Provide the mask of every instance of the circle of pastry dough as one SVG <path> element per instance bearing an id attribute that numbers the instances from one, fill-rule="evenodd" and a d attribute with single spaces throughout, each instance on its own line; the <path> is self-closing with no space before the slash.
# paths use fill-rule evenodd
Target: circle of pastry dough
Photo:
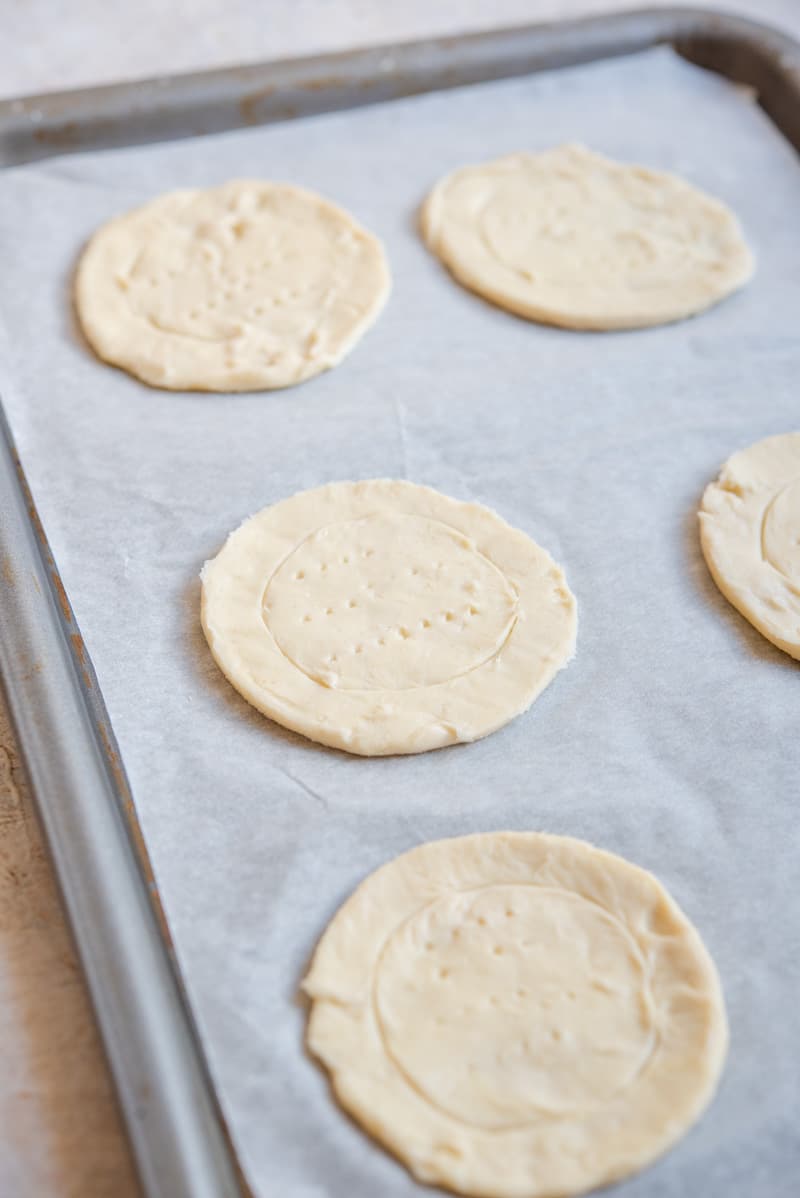
<path id="1" fill-rule="evenodd" d="M 304 987 L 312 1002 L 308 1028 L 309 1049 L 326 1065 L 341 1104 L 373 1135 L 397 1155 L 419 1180 L 483 1198 L 548 1198 L 576 1194 L 626 1176 L 653 1161 L 689 1129 L 712 1098 L 727 1052 L 727 1020 L 716 968 L 695 930 L 655 877 L 621 858 L 571 838 L 506 831 L 432 842 L 406 853 L 369 876 L 337 913 L 317 947 Z"/>
<path id="2" fill-rule="evenodd" d="M 244 391 L 285 387 L 303 381 L 340 362 L 376 318 L 389 294 L 390 276 L 381 243 L 357 224 L 349 214 L 310 191 L 284 184 L 242 180 L 203 190 L 185 190 L 169 193 L 104 225 L 91 239 L 79 262 L 75 286 L 77 310 L 85 335 L 98 356 L 158 388 L 210 391 Z"/>
<path id="3" fill-rule="evenodd" d="M 575 144 L 539 153 L 521 153 L 454 171 L 436 185 L 422 208 L 421 227 L 427 244 L 461 283 L 502 307 L 531 320 L 570 328 L 602 330 L 640 327 L 680 320 L 707 308 L 744 284 L 753 272 L 753 260 L 734 214 L 719 202 L 671 174 L 617 163 Z"/>
<path id="4" fill-rule="evenodd" d="M 203 568 L 202 622 L 212 653 L 225 676 L 250 703 L 277 722 L 316 741 L 362 755 L 411 754 L 486 736 L 526 709 L 574 652 L 577 607 L 562 572 L 545 551 L 484 506 L 455 501 L 429 488 L 402 481 L 374 480 L 332 484 L 300 494 L 260 512 L 231 534 L 221 552 Z"/>
<path id="5" fill-rule="evenodd" d="M 733 606 L 767 639 L 794 658 L 800 660 L 800 431 L 767 438 L 732 456 L 724 465 L 717 481 L 706 487 L 699 514 L 702 551 L 716 584 Z"/>

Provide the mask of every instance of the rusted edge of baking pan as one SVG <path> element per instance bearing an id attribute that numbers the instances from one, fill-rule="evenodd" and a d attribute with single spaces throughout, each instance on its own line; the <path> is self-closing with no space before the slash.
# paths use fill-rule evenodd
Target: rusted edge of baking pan
<path id="1" fill-rule="evenodd" d="M 39 818 L 75 937 L 145 1193 L 164 1198 L 240 1198 L 248 1192 L 240 1178 L 175 963 L 124 770 L 97 681 L 24 476 L 7 421 L 0 404 L 0 676 Z"/>
<path id="2" fill-rule="evenodd" d="M 23 757 L 91 994 L 143 1184 L 149 1198 L 228 1198 L 245 1193 L 175 963 L 119 751 L 91 664 L 39 520 L 0 403 L 0 673 Z M 439 89 L 462 86 L 633 53 L 669 43 L 686 59 L 749 87 L 788 140 L 800 151 L 800 46 L 789 37 L 748 20 L 702 10 L 671 8 L 404 44 L 0 102 L 0 166 L 8 167 L 60 154 L 177 139 L 360 106 Z"/>
<path id="3" fill-rule="evenodd" d="M 0 165 L 12 165 L 61 154 L 183 138 L 355 107 L 417 94 L 634 53 L 658 44 L 671 44 L 684 58 L 754 89 L 759 102 L 794 146 L 800 150 L 800 50 L 793 38 L 756 22 L 718 12 L 678 8 L 642 11 L 402 44 L 306 58 L 248 65 L 173 77 L 165 77 L 0 102 Z"/>

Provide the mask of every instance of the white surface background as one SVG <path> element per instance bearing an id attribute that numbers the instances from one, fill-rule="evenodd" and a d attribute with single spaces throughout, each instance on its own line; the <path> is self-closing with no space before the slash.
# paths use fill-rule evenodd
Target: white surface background
<path id="1" fill-rule="evenodd" d="M 3 55 L 0 94 L 10 95 L 133 78 L 278 57 L 351 48 L 357 46 L 612 11 L 647 7 L 647 0 L 463 0 L 261 0 L 137 0 L 137 4 L 90 0 L 2 0 Z M 705 7 L 744 14 L 788 29 L 800 28 L 799 0 L 706 0 Z M 670 7 L 656 0 L 651 7 Z"/>
<path id="2" fill-rule="evenodd" d="M 135 1195 L 136 1188 L 78 973 L 59 912 L 50 875 L 30 816 L 5 715 L 0 709 L 0 1041 L 3 1045 L 0 1078 L 0 1198 L 67 1196 Z M 325 3 L 320 0 L 266 4 L 201 2 L 127 5 L 35 1 L 20 5 L 6 0 L 0 8 L 4 35 L 0 57 L 0 92 L 9 95 L 346 46 L 605 9 L 602 3 L 526 3 L 504 0 L 483 7 L 479 17 L 452 0 L 436 4 Z M 761 3 L 731 2 L 725 6 L 800 30 L 800 7 L 795 0 L 765 0 Z"/>

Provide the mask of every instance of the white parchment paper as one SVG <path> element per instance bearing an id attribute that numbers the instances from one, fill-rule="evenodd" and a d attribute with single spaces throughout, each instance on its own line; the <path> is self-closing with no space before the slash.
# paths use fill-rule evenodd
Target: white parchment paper
<path id="1" fill-rule="evenodd" d="M 396 1197 L 418 1192 L 407 1173 L 342 1115 L 303 1048 L 304 1012 L 296 991 L 310 953 L 332 912 L 367 871 L 424 839 L 498 828 L 539 829 L 582 836 L 654 870 L 697 924 L 719 966 L 729 1007 L 733 1046 L 718 1098 L 702 1122 L 664 1161 L 619 1189 L 628 1198 L 795 1194 L 800 1160 L 798 858 L 798 666 L 759 637 L 717 594 L 699 553 L 695 513 L 702 489 L 732 450 L 800 424 L 800 162 L 763 114 L 737 89 L 660 51 L 629 59 L 208 139 L 61 159 L 0 176 L 0 382 L 29 478 L 115 724 L 185 977 L 245 1168 L 259 1195 Z M 289 494 L 333 479 L 402 476 L 491 506 L 543 544 L 564 565 L 581 610 L 577 658 L 527 714 L 488 740 L 415 758 L 362 760 L 314 747 L 254 714 L 217 673 L 199 629 L 199 568 L 243 517 Z M 385 240 L 394 273 L 394 295 L 378 324 L 342 367 L 296 390 L 231 397 L 159 393 L 96 361 L 79 338 L 69 304 L 71 272 L 83 241 L 101 222 L 165 189 L 216 183 L 237 175 L 285 179 L 316 188 L 347 207 Z M 415 207 L 441 173 L 466 162 L 570 139 L 619 157 L 675 170 L 734 205 L 759 256 L 758 274 L 746 291 L 695 321 L 650 331 L 602 335 L 561 332 L 524 323 L 462 291 L 427 253 L 415 233 Z"/>

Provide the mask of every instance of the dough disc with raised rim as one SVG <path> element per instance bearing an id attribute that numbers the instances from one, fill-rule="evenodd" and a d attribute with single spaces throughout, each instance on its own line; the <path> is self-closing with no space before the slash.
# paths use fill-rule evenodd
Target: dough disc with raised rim
<path id="1" fill-rule="evenodd" d="M 706 487 L 699 515 L 702 550 L 716 584 L 728 600 L 765 638 L 796 659 L 800 659 L 800 431 L 767 438 L 733 455 L 723 466 L 718 480 Z"/>
<path id="2" fill-rule="evenodd" d="M 419 1180 L 483 1198 L 556 1198 L 610 1183 L 647 1165 L 679 1139 L 701 1114 L 713 1095 L 727 1051 L 727 1022 L 717 972 L 695 929 L 655 878 L 624 859 L 566 837 L 507 831 L 425 843 L 369 875 L 336 915 L 318 945 L 303 988 L 313 1001 L 308 1028 L 308 1047 L 326 1065 L 341 1105 L 406 1164 Z"/>
<path id="3" fill-rule="evenodd" d="M 316 741 L 362 755 L 412 754 L 485 736 L 525 710 L 574 652 L 577 607 L 560 569 L 545 551 L 486 507 L 449 498 L 429 488 L 402 481 L 339 482 L 299 494 L 253 516 L 229 537 L 221 552 L 203 568 L 202 621 L 210 648 L 223 673 L 249 702 L 277 722 Z"/>
<path id="4" fill-rule="evenodd" d="M 668 173 L 617 163 L 575 144 L 540 153 L 521 153 L 453 171 L 436 185 L 424 205 L 421 221 L 426 242 L 461 283 L 497 304 L 531 320 L 578 329 L 605 330 L 649 326 L 682 319 L 711 306 L 747 281 L 754 265 L 737 220 L 725 205 Z"/>
<path id="5" fill-rule="evenodd" d="M 390 291 L 389 271 L 380 242 L 357 224 L 349 214 L 311 191 L 284 184 L 243 180 L 204 190 L 186 190 L 169 193 L 104 225 L 92 238 L 79 263 L 75 287 L 77 311 L 87 339 L 100 357 L 158 388 L 212 391 L 243 391 L 284 387 L 301 382 L 340 362 L 376 318 Z"/>

